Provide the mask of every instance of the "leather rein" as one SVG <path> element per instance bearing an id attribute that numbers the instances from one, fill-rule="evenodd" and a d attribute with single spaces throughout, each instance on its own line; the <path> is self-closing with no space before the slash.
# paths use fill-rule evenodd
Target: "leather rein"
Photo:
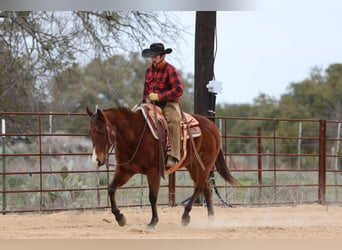
<path id="1" fill-rule="evenodd" d="M 110 137 L 112 130 L 109 126 L 106 126 L 107 139 L 108 139 L 110 146 L 108 151 L 105 157 L 105 164 L 107 168 L 110 166 L 119 166 L 126 165 L 132 162 L 136 155 L 141 145 L 143 137 L 144 136 L 147 125 L 147 122 L 145 121 L 143 130 L 139 139 L 139 141 L 136 147 L 134 152 L 131 157 L 127 162 L 119 164 L 110 164 L 109 162 L 109 158 L 112 153 L 113 153 L 115 146 L 115 142 L 111 141 L 111 135 Z"/>

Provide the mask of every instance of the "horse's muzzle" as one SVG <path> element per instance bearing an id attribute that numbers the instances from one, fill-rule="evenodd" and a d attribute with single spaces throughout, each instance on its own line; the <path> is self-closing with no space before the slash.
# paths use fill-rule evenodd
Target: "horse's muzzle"
<path id="1" fill-rule="evenodd" d="M 99 160 L 99 159 L 96 153 L 95 148 L 93 150 L 92 158 L 92 162 L 98 167 L 102 166 L 103 164 L 104 166 L 105 161 L 103 161 Z"/>
<path id="2" fill-rule="evenodd" d="M 97 167 L 99 167 L 103 165 L 104 165 L 104 163 L 97 159 L 96 162 Z"/>

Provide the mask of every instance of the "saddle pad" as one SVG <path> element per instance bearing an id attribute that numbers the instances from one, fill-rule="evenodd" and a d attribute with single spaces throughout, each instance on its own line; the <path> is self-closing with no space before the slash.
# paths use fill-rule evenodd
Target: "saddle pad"
<path id="1" fill-rule="evenodd" d="M 156 122 L 160 123 L 157 125 L 160 126 L 164 129 L 167 129 L 167 123 L 165 119 L 162 115 L 162 112 L 159 106 L 152 107 L 154 106 L 151 104 L 141 104 L 140 106 L 136 108 L 136 111 L 141 111 L 143 115 L 147 122 L 149 128 L 155 139 L 159 139 L 158 135 L 158 131 L 156 123 Z M 156 107 L 156 112 L 154 112 L 154 107 L 155 109 Z"/>
<path id="2" fill-rule="evenodd" d="M 183 118 L 182 123 L 185 124 L 189 127 L 189 131 L 193 138 L 198 137 L 201 135 L 201 131 L 199 126 L 199 122 L 191 115 L 187 113 L 183 112 Z M 187 135 L 187 140 L 189 137 L 189 135 Z M 183 138 L 184 137 L 180 138 L 183 139 Z"/>
<path id="3" fill-rule="evenodd" d="M 153 104 L 141 104 L 136 109 L 136 111 L 141 111 L 146 120 L 150 130 L 153 135 L 155 139 L 159 140 L 157 128 L 156 121 L 159 123 L 158 126 L 162 126 L 163 129 L 167 130 L 167 123 L 163 115 L 162 116 L 162 111 L 160 107 L 156 106 L 153 106 Z M 184 124 L 188 126 L 189 128 L 190 134 L 194 137 L 198 137 L 201 135 L 201 131 L 199 126 L 199 122 L 192 116 L 190 114 L 186 113 L 183 112 L 183 118 L 181 122 L 183 126 L 182 126 L 185 130 L 186 128 Z M 188 134 L 187 139 L 190 138 Z M 156 108 L 155 112 L 154 108 Z"/>

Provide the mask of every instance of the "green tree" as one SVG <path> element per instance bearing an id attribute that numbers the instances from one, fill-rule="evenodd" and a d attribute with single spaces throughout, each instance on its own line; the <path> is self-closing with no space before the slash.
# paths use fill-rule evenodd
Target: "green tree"
<path id="1" fill-rule="evenodd" d="M 13 56 L 6 46 L 5 47 L 0 39 L 0 112 L 11 112 L 18 111 L 27 112 L 37 110 L 43 105 L 41 95 L 45 94 L 36 89 L 34 84 L 35 78 L 30 71 L 25 68 L 23 60 L 20 58 L 14 58 Z M 37 132 L 37 127 L 33 127 L 34 121 L 37 117 L 27 116 L 21 116 L 1 115 L 6 121 L 7 133 L 25 132 L 29 131 L 33 132 Z"/>
<path id="2" fill-rule="evenodd" d="M 14 58 L 11 53 L 0 41 L 0 77 L 1 81 L 0 88 L 0 111 L 15 111 L 20 109 L 23 111 L 29 111 L 36 108 L 39 104 L 38 96 L 32 96 L 31 93 L 35 91 L 33 83 L 34 81 L 34 76 L 30 72 L 25 69 L 23 65 L 23 61 L 19 58 Z"/>
<path id="3" fill-rule="evenodd" d="M 108 58 L 116 54 L 143 48 L 149 44 L 151 37 L 167 38 L 169 42 L 175 42 L 181 38 L 182 31 L 181 26 L 173 12 L 105 11 L 0 11 L 0 50 L 8 55 L 5 64 L 8 63 L 7 67 L 2 67 L 0 72 L 9 87 L 2 89 L 0 93 L 3 97 L 20 82 L 21 87 L 17 89 L 26 90 L 25 95 L 29 96 L 29 102 L 22 107 L 28 108 L 32 111 L 42 111 L 46 110 L 45 104 L 50 100 L 50 96 L 46 89 L 50 79 L 57 74 L 62 74 L 79 63 L 86 63 L 96 58 Z M 7 95 L 6 103 L 14 101 Z M 11 105 L 7 104 L 6 111 L 10 111 Z"/>
<path id="4" fill-rule="evenodd" d="M 51 111 L 61 112 L 62 111 L 67 112 L 84 113 L 86 107 L 94 109 L 96 104 L 102 109 L 119 106 L 123 106 L 131 108 L 142 100 L 145 71 L 151 60 L 146 60 L 136 53 L 132 53 L 128 55 L 116 55 L 106 60 L 95 59 L 85 66 L 74 65 L 67 70 L 57 75 L 50 83 L 49 87 L 51 95 Z M 180 70 L 180 74 L 185 87 L 185 92 L 181 99 L 182 109 L 187 112 L 193 108 L 193 78 L 191 74 L 184 75 Z M 86 127 L 84 123 L 81 125 L 74 125 L 71 127 Z"/>
<path id="5" fill-rule="evenodd" d="M 321 94 L 325 97 L 324 99 L 326 103 L 325 107 L 323 107 L 322 112 L 326 111 L 325 112 L 327 119 L 342 119 L 341 101 L 342 91 L 342 64 L 331 64 L 326 71 L 326 87 Z"/>
<path id="6" fill-rule="evenodd" d="M 282 115 L 289 118 L 300 118 L 323 119 L 341 119 L 341 109 L 342 83 L 342 64 L 331 64 L 326 70 L 324 75 L 321 68 L 315 67 L 312 69 L 310 77 L 301 82 L 295 83 L 291 83 L 286 94 L 282 95 L 280 102 L 280 110 L 282 111 Z"/>
<path id="7" fill-rule="evenodd" d="M 253 104 L 230 105 L 226 104 L 219 104 L 216 110 L 217 116 L 231 117 L 223 127 L 223 129 L 227 128 L 227 131 L 223 131 L 224 134 L 233 135 L 224 146 L 228 144 L 226 152 L 256 152 L 256 148 L 255 139 L 247 138 L 256 135 L 259 126 L 263 136 L 273 136 L 273 129 L 276 129 L 276 136 L 285 137 L 293 137 L 290 139 L 278 139 L 276 148 L 277 152 L 288 153 L 297 153 L 298 138 L 299 122 L 295 120 L 291 121 L 256 120 L 248 120 L 238 119 L 243 117 L 256 118 L 275 118 L 298 119 L 317 119 L 340 120 L 342 116 L 341 106 L 342 86 L 342 64 L 332 64 L 325 70 L 319 67 L 313 67 L 308 77 L 302 81 L 290 83 L 287 89 L 287 93 L 282 94 L 279 101 L 265 95 L 261 94 L 253 100 Z M 315 137 L 319 131 L 318 124 L 307 121 L 301 124 L 302 137 Z M 301 153 L 316 153 L 317 145 L 317 140 L 306 139 L 301 141 Z M 273 148 L 273 142 L 271 138 L 262 142 L 264 152 Z M 331 137 L 335 137 L 336 130 L 331 129 L 332 133 Z M 285 160 L 290 162 L 293 158 L 286 157 Z M 234 138 L 234 136 L 245 136 L 242 138 Z"/>

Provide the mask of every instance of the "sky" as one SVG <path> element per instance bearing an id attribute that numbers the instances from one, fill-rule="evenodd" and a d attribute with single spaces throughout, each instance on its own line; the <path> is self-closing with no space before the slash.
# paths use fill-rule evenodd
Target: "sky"
<path id="1" fill-rule="evenodd" d="M 287 87 L 294 82 L 300 82 L 310 77 L 310 73 L 313 67 L 319 67 L 324 70 L 332 63 L 342 63 L 342 0 L 293 0 L 283 1 L 259 0 L 260 3 L 254 11 L 217 11 L 217 44 L 214 68 L 215 80 L 222 82 L 223 90 L 216 98 L 217 103 L 241 104 L 246 103 L 252 104 L 254 99 L 262 93 L 279 100 L 281 96 L 287 92 Z M 189 33 L 184 37 L 185 41 L 180 46 L 182 61 L 177 64 L 183 71 L 194 73 L 194 47 L 195 11 L 178 12 L 179 17 Z"/>

